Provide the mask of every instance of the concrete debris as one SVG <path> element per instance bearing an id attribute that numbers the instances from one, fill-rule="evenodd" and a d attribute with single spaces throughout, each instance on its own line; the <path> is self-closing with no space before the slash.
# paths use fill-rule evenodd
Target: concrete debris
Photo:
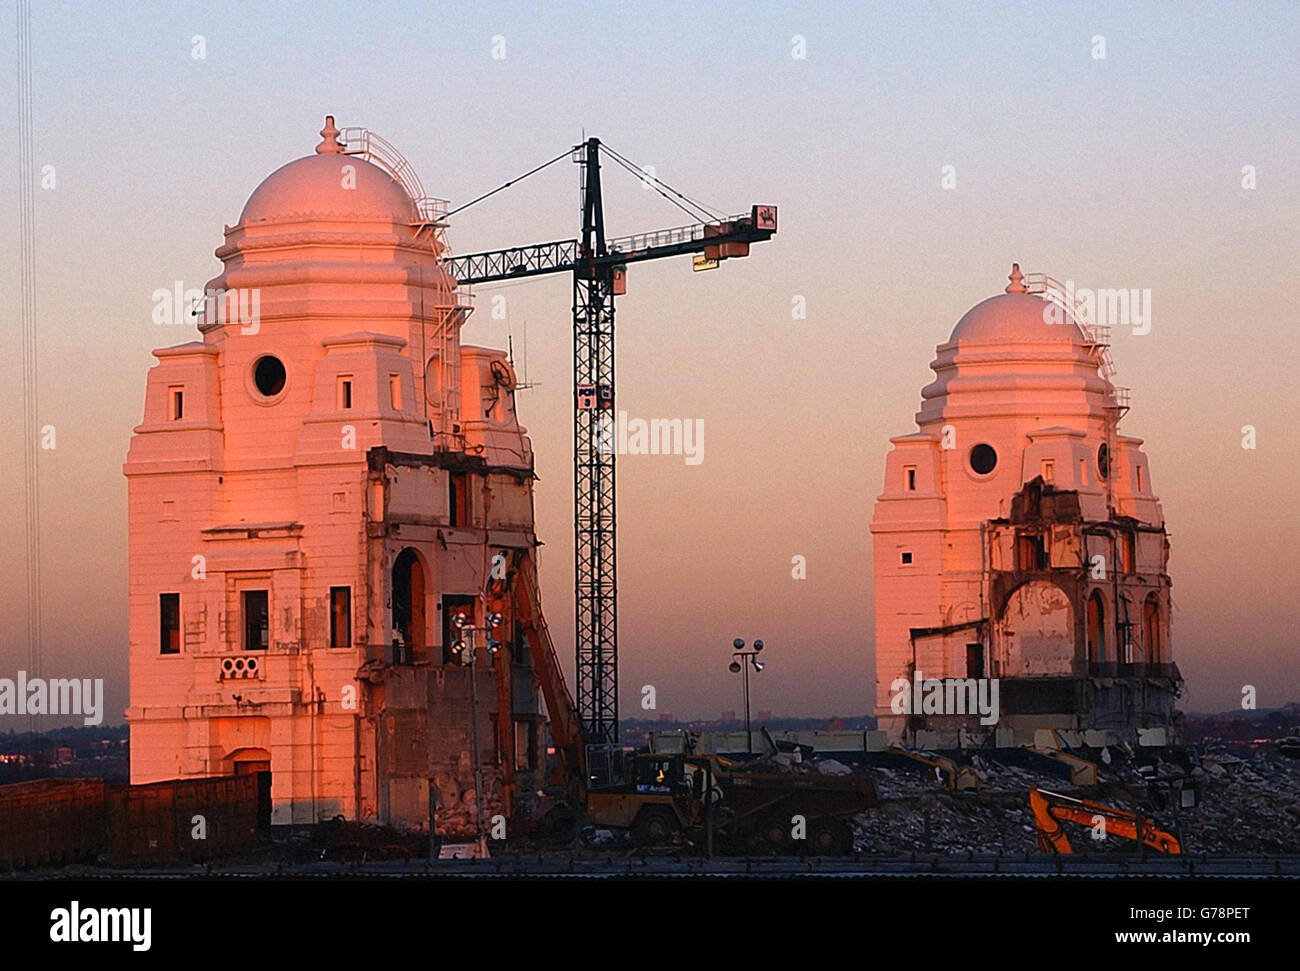
<path id="1" fill-rule="evenodd" d="M 928 773 L 902 772 L 883 767 L 874 768 L 881 804 L 853 819 L 856 851 L 868 854 L 940 853 L 981 855 L 1038 853 L 1034 821 L 1028 806 L 1027 790 L 1034 786 L 1154 816 L 1156 824 L 1179 836 L 1187 853 L 1259 854 L 1300 852 L 1300 763 L 1271 748 L 1260 749 L 1244 760 L 1227 753 L 1207 752 L 1190 772 L 1168 752 L 1143 751 L 1141 767 L 1117 748 L 1112 765 L 1101 762 L 1097 787 L 1074 787 L 1057 778 L 975 756 L 971 760 L 981 779 L 981 791 L 950 794 L 940 790 Z M 1086 828 L 1068 824 L 1065 829 L 1077 853 L 1135 853 L 1135 843 L 1115 837 L 1095 842 Z M 1179 786 L 1193 783 L 1199 787 L 1198 806 L 1179 809 Z"/>
<path id="2" fill-rule="evenodd" d="M 1026 799 L 1023 807 L 994 805 L 987 796 L 957 796 L 932 791 L 914 799 L 891 801 L 854 818 L 855 848 L 863 853 L 893 855 L 926 852 L 949 854 L 1021 854 L 1036 851 L 1032 817 Z"/>
<path id="3" fill-rule="evenodd" d="M 418 832 L 402 831 L 383 825 L 350 821 L 340 816 L 314 826 L 308 841 L 312 847 L 321 847 L 317 859 L 353 862 L 381 860 L 399 860 L 428 858 L 429 836 Z"/>
<path id="4" fill-rule="evenodd" d="M 813 763 L 820 774 L 830 776 L 844 776 L 853 774 L 853 770 L 844 764 L 833 759 L 824 759 Z"/>

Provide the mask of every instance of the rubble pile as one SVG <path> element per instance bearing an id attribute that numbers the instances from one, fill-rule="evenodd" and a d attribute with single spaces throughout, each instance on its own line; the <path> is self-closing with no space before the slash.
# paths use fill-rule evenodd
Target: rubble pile
<path id="1" fill-rule="evenodd" d="M 377 824 L 350 821 L 339 816 L 314 826 L 310 841 L 312 845 L 320 847 L 318 859 L 352 862 L 384 860 L 428 859 L 429 841 L 427 834 L 403 831 Z"/>
<path id="2" fill-rule="evenodd" d="M 1032 816 L 1026 802 L 1023 808 L 999 805 L 988 798 L 965 793 L 953 795 L 940 791 L 921 796 L 883 801 L 879 807 L 854 818 L 855 850 L 869 854 L 896 855 L 915 853 L 970 854 L 977 856 L 1033 853 L 1036 849 Z"/>
<path id="3" fill-rule="evenodd" d="M 1176 819 L 1187 852 L 1221 854 L 1300 854 L 1300 761 L 1283 756 L 1270 746 L 1262 747 L 1246 758 L 1238 758 L 1223 751 L 1207 750 L 1191 774 L 1200 786 L 1199 803 L 1195 808 L 1177 810 Z M 1128 766 L 1120 771 L 1132 794 L 1141 793 Z M 1159 814 L 1166 820 L 1175 818 L 1168 807 Z"/>
<path id="4" fill-rule="evenodd" d="M 1151 761 L 1141 769 L 1134 759 L 1116 757 L 1112 766 L 1100 762 L 1098 786 L 1074 787 L 1060 778 L 974 756 L 972 763 L 980 778 L 979 790 L 951 793 L 929 772 L 878 767 L 869 770 L 876 780 L 881 805 L 854 818 L 855 848 L 860 853 L 886 855 L 920 853 L 995 855 L 1038 853 L 1033 816 L 1028 804 L 1028 790 L 1033 786 L 1153 816 L 1157 824 L 1178 836 L 1189 854 L 1263 854 L 1300 853 L 1300 760 L 1288 758 L 1271 747 L 1262 747 L 1243 759 L 1214 749 L 1188 762 L 1141 753 Z M 1114 837 L 1096 842 L 1085 827 L 1066 823 L 1066 831 L 1077 853 L 1134 853 L 1134 842 Z M 1191 780 L 1199 789 L 1197 807 L 1178 808 L 1177 787 Z"/>

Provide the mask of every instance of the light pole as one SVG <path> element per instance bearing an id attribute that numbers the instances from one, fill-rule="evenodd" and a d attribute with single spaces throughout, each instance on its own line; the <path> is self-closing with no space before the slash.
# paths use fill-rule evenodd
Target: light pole
<path id="1" fill-rule="evenodd" d="M 453 654 L 458 655 L 462 666 L 467 667 L 470 685 L 472 750 L 474 770 L 476 807 L 476 833 L 479 859 L 484 859 L 487 855 L 483 823 L 483 804 L 482 771 L 479 746 L 476 677 L 476 662 L 478 635 L 483 634 L 488 652 L 494 656 L 499 652 L 501 644 L 491 635 L 502 623 L 501 613 L 485 612 L 485 625 L 479 628 L 470 624 L 464 612 L 455 615 L 454 622 L 460 633 L 460 639 L 454 642 L 451 649 Z"/>
<path id="2" fill-rule="evenodd" d="M 751 665 L 756 673 L 761 672 L 765 666 L 757 657 L 764 647 L 764 643 L 761 639 L 755 640 L 751 651 L 744 650 L 746 645 L 744 639 L 736 638 L 733 642 L 733 657 L 728 669 L 733 673 L 742 673 L 743 683 L 747 745 L 747 753 L 753 754 L 750 716 L 749 671 Z"/>

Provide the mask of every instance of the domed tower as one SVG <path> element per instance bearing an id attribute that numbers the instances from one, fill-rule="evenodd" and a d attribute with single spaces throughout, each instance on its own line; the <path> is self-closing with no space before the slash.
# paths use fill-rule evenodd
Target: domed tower
<path id="1" fill-rule="evenodd" d="M 1120 435 L 1117 424 L 1127 408 L 1127 390 L 1113 385 L 1105 331 L 1082 323 L 1049 277 L 1026 280 L 1015 265 L 1005 292 L 978 303 L 961 318 L 931 365 L 936 380 L 923 389 L 917 432 L 894 438 L 871 526 L 874 542 L 877 717 L 893 738 L 935 745 L 1032 742 L 1038 728 L 1131 735 L 1172 726 L 1179 679 L 1170 654 L 1168 548 L 1163 517 L 1140 440 Z M 997 713 L 972 717 L 971 705 L 954 711 L 953 700 L 974 698 L 969 681 L 996 682 Z"/>
<path id="2" fill-rule="evenodd" d="M 375 136 L 358 131 L 360 147 L 345 145 L 329 117 L 314 153 L 284 165 L 259 184 L 216 252 L 224 267 L 202 292 L 198 341 L 158 350 L 124 470 L 128 478 L 132 782 L 257 772 L 268 786 L 272 823 L 310 823 L 337 816 L 427 827 L 432 794 L 444 832 L 464 829 L 473 816 L 472 715 L 477 708 L 484 766 L 487 811 L 513 813 L 516 794 L 533 792 L 541 724 L 531 672 L 507 659 L 518 642 L 506 619 L 505 653 L 469 669 L 452 656 L 453 616 L 479 620 L 492 567 L 534 547 L 531 446 L 514 409 L 514 374 L 503 352 L 460 344 L 470 307 L 442 266 L 445 208 L 424 196 L 408 165 Z"/>

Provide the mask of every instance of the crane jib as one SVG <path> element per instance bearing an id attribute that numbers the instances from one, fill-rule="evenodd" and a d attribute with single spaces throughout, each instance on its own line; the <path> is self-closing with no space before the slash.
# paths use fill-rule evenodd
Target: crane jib
<path id="1" fill-rule="evenodd" d="M 443 262 L 447 271 L 460 285 L 473 285 L 562 272 L 573 272 L 581 263 L 593 266 L 613 266 L 721 249 L 720 258 L 725 259 L 735 254 L 726 252 L 727 246 L 767 241 L 777 232 L 777 206 L 755 205 L 748 214 L 713 223 L 703 223 L 612 239 L 607 242 L 607 255 L 584 259 L 577 239 L 555 241 L 452 257 Z"/>

